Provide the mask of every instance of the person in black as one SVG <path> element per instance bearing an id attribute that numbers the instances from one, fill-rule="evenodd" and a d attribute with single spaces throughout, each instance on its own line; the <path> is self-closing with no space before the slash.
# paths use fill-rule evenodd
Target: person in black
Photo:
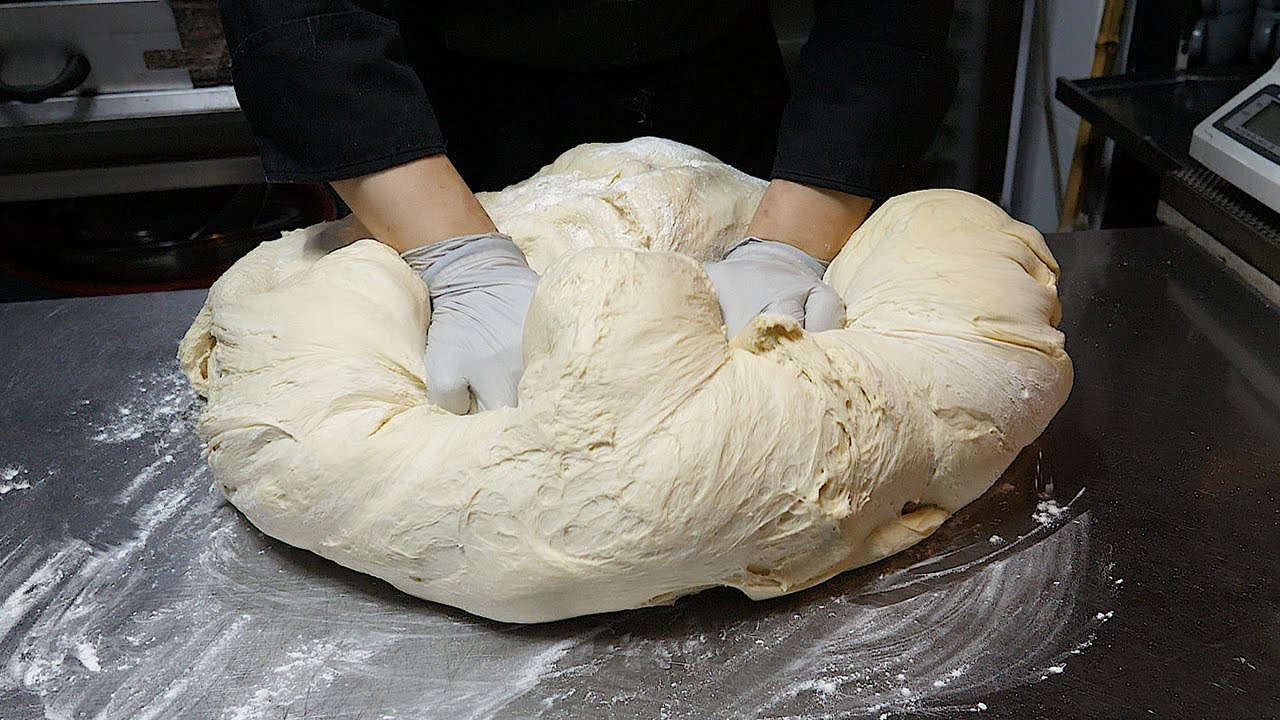
<path id="1" fill-rule="evenodd" d="M 426 355 L 433 399 L 456 412 L 513 404 L 520 368 L 520 331 L 536 279 L 509 238 L 498 233 L 470 190 L 493 190 L 527 177 L 574 145 L 655 135 L 694 145 L 747 172 L 772 180 L 745 238 L 720 262 L 707 265 L 731 334 L 758 312 L 788 312 L 813 331 L 841 323 L 844 306 L 821 280 L 822 270 L 866 217 L 873 201 L 907 190 L 950 102 L 957 76 L 944 55 L 953 0 L 813 0 L 814 24 L 789 85 L 765 0 L 477 0 L 431 3 L 384 0 L 220 0 L 238 98 L 255 134 L 269 182 L 330 182 L 373 236 L 398 250 L 427 283 L 434 308 Z"/>

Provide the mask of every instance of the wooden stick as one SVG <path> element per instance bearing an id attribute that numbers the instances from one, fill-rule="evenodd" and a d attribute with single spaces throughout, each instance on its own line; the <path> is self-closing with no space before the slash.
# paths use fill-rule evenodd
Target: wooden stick
<path id="1" fill-rule="evenodd" d="M 1083 206 L 1086 159 L 1094 154 L 1097 137 L 1092 125 L 1082 119 L 1079 125 L 1073 157 L 1063 204 L 1059 219 L 1059 232 L 1072 231 Z M 1095 44 L 1095 51 L 1090 77 L 1097 77 L 1112 73 L 1120 44 L 1120 32 L 1124 16 L 1125 0 L 1106 0 Z"/>

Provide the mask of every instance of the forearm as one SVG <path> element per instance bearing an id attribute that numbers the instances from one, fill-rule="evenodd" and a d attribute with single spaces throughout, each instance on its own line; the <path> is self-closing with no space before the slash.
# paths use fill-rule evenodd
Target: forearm
<path id="1" fill-rule="evenodd" d="M 375 238 L 402 253 L 417 247 L 464 235 L 497 231 L 493 222 L 445 155 L 437 154 L 418 159 L 361 177 L 334 181 L 332 185 L 356 216 Z"/>
<path id="2" fill-rule="evenodd" d="M 830 261 L 843 247 L 851 235 L 867 217 L 873 201 L 868 198 L 783 180 L 777 179 L 770 183 L 748 228 L 749 236 L 789 244 L 822 261 Z"/>

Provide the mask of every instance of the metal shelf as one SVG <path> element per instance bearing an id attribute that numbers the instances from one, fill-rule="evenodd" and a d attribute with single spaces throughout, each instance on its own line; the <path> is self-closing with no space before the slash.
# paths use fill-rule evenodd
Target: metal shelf
<path id="1" fill-rule="evenodd" d="M 1182 72 L 1158 75 L 1119 75 L 1074 80 L 1058 78 L 1055 97 L 1144 164 L 1158 173 L 1170 172 L 1192 164 L 1188 153 L 1192 132 L 1197 124 L 1247 86 L 1261 72 L 1256 67 L 1218 72 Z"/>
<path id="2" fill-rule="evenodd" d="M 263 174 L 252 134 L 230 86 L 197 89 L 58 98 L 31 105 L 0 103 L 0 202 L 135 192 L 226 184 L 263 182 Z"/>

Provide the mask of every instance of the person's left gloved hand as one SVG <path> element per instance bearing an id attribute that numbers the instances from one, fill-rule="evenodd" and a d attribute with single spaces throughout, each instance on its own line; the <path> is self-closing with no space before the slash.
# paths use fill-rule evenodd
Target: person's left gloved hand
<path id="1" fill-rule="evenodd" d="M 732 338 L 756 316 L 762 314 L 779 314 L 793 317 L 808 331 L 816 332 L 843 327 L 845 318 L 845 305 L 839 294 L 822 280 L 827 264 L 788 244 L 756 238 L 748 238 L 728 252 L 721 261 L 705 264 L 705 270 L 716 289 L 728 337 Z"/>
<path id="2" fill-rule="evenodd" d="M 425 353 L 429 399 L 452 412 L 465 415 L 472 408 L 472 397 L 479 411 L 517 404 L 517 385 L 523 370 L 522 353 L 523 325 L 539 278 L 509 236 L 495 232 L 460 237 L 431 244 L 402 253 L 402 257 L 426 282 L 431 302 L 431 316 Z"/>

